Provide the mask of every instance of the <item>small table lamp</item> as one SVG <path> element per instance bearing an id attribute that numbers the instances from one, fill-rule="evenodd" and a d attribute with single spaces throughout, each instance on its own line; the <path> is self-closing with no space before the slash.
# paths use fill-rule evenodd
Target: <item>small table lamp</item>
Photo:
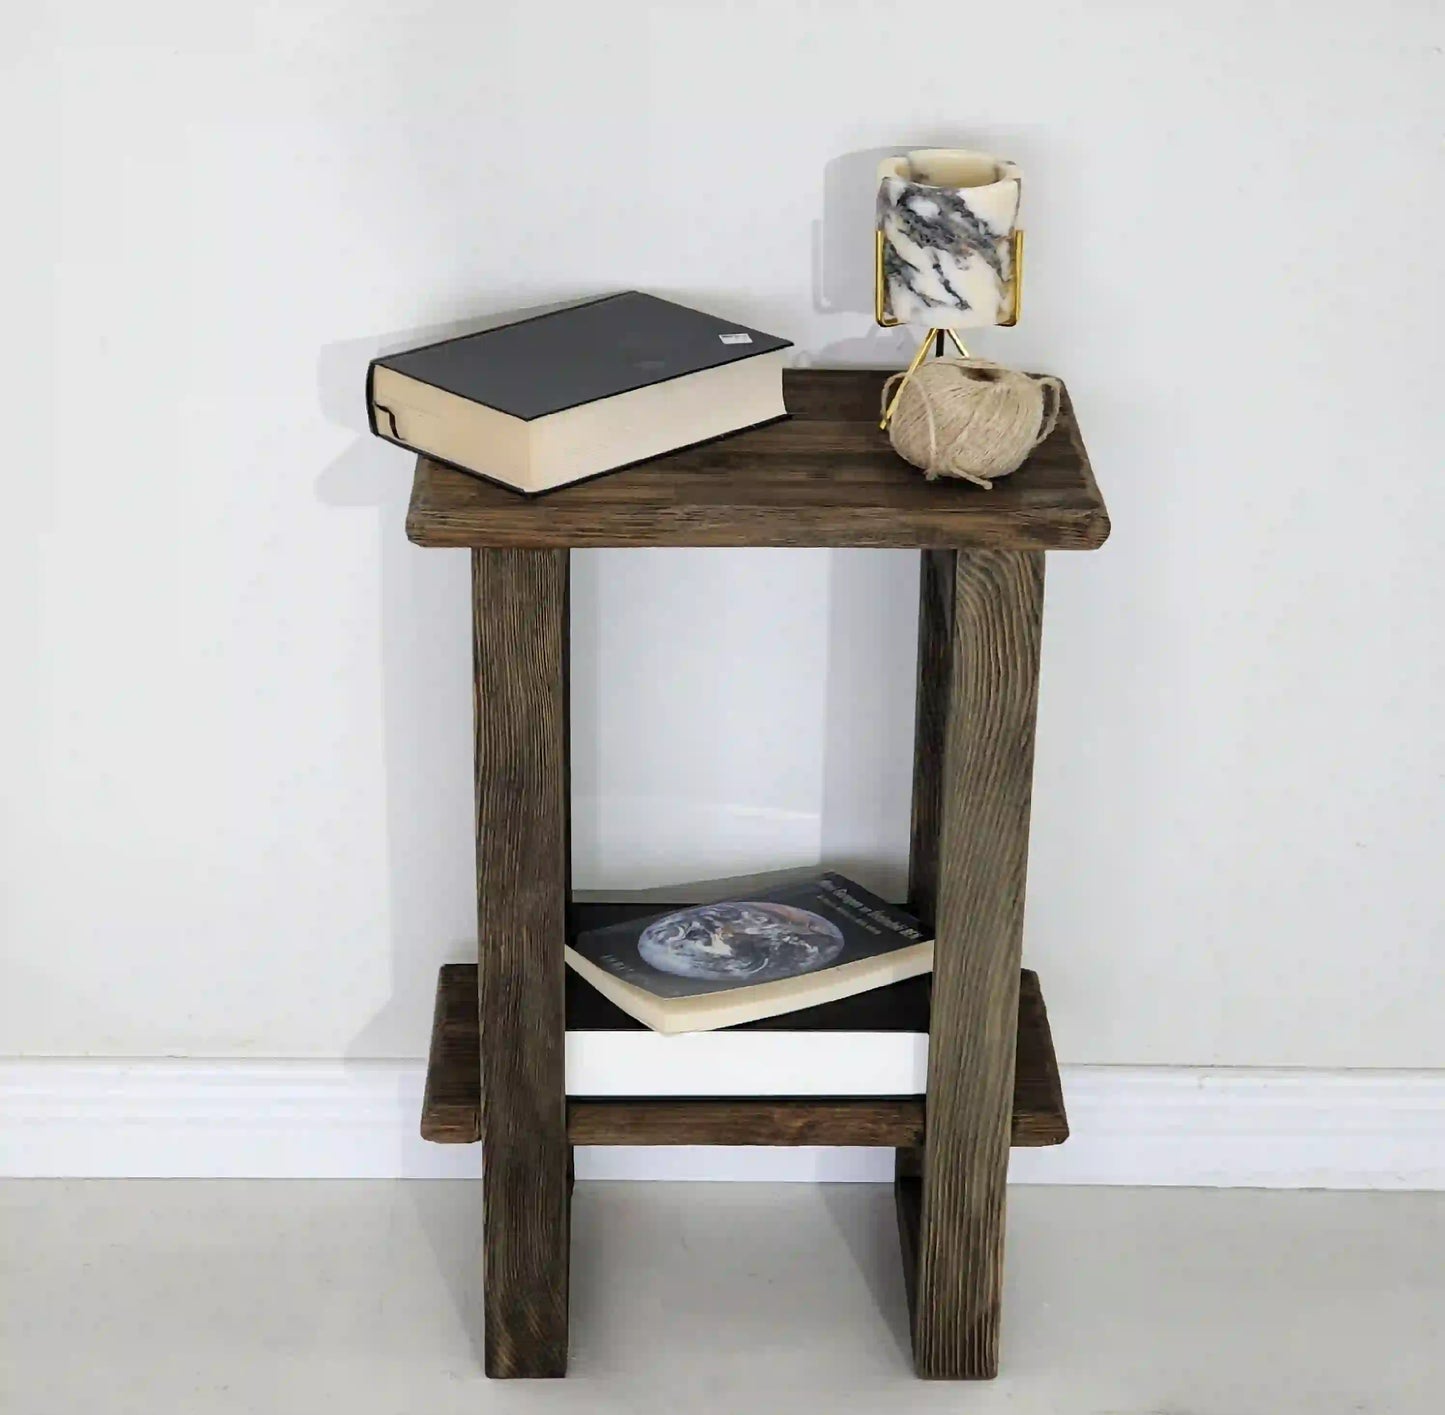
<path id="1" fill-rule="evenodd" d="M 1024 232 L 1018 225 L 1022 178 L 1018 167 L 1008 160 L 969 150 L 924 149 L 885 159 L 879 166 L 875 245 L 875 320 L 879 325 L 924 324 L 928 329 L 879 424 L 886 430 L 907 380 L 919 368 L 932 342 L 941 356 L 946 337 L 965 358 L 969 356 L 956 331 L 965 328 L 1016 324 L 1020 306 Z"/>

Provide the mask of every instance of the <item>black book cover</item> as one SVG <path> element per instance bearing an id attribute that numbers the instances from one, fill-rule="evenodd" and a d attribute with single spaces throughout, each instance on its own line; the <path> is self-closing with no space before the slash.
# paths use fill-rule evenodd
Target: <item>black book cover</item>
<path id="1" fill-rule="evenodd" d="M 525 421 L 791 346 L 790 341 L 638 291 L 629 291 L 374 360 L 370 368 L 384 367 Z"/>
<path id="2" fill-rule="evenodd" d="M 579 955 L 614 976 L 662 998 L 697 997 L 824 971 L 927 941 L 919 921 L 838 874 L 827 873 L 813 879 L 765 891 L 746 899 L 692 906 L 648 919 L 633 920 L 578 934 L 572 946 Z"/>

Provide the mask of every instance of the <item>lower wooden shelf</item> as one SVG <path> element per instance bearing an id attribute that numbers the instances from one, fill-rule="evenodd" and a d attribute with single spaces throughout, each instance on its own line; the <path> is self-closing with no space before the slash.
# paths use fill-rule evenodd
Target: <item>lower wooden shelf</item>
<path id="1" fill-rule="evenodd" d="M 568 1140 L 574 1144 L 683 1145 L 806 1145 L 917 1146 L 923 1143 L 924 1109 L 921 1098 L 826 1099 L 822 1098 L 737 1098 L 710 1097 L 691 1099 L 569 1099 L 567 1110 Z"/>
<path id="2" fill-rule="evenodd" d="M 924 1144 L 926 1103 L 922 1096 L 850 1098 L 568 1098 L 567 1135 L 573 1145 L 837 1145 L 909 1148 Z M 440 970 L 421 1125 L 422 1138 L 442 1143 L 472 1143 L 481 1139 L 477 966 L 453 963 Z M 1068 1127 L 1050 1030 L 1037 975 L 1025 969 L 1021 976 L 1012 1142 L 1014 1146 L 1051 1146 L 1067 1139 Z M 891 1007 L 920 1029 L 926 1024 L 926 980 L 915 980 L 821 1008 L 795 1013 L 786 1019 L 788 1030 L 870 1030 Z M 568 970 L 568 1028 L 589 1030 L 638 1026 Z M 610 906 L 586 907 L 586 925 Z M 656 913 L 655 904 L 634 911 Z"/>

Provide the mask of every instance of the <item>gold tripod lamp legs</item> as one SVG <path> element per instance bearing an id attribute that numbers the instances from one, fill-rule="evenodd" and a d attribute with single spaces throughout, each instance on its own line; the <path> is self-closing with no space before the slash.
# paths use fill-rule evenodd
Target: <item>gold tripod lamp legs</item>
<path id="1" fill-rule="evenodd" d="M 909 380 L 922 364 L 928 352 L 930 344 L 935 344 L 935 356 L 942 356 L 945 336 L 954 346 L 961 357 L 968 358 L 972 356 L 952 329 L 929 329 L 925 334 L 903 377 L 899 381 L 884 411 L 879 424 L 880 429 L 887 431 L 904 388 Z"/>

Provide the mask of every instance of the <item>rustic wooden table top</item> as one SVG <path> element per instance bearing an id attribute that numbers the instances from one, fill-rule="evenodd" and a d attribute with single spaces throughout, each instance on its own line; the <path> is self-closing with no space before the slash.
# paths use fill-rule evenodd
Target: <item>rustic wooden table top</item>
<path id="1" fill-rule="evenodd" d="M 1111 526 L 1067 394 L 1057 427 L 1020 470 L 988 490 L 954 480 L 929 481 L 895 454 L 878 424 L 882 371 L 795 369 L 783 374 L 789 419 L 684 450 L 535 497 L 527 497 L 423 457 L 418 459 L 406 533 L 418 545 L 440 547 L 850 546 L 936 549 L 982 547 L 1010 550 L 1094 549 L 1104 542 Z"/>

